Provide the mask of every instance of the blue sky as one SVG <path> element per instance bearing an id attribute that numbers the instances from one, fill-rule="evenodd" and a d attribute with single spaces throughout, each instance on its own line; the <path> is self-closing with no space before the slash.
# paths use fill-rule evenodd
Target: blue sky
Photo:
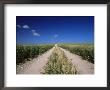
<path id="1" fill-rule="evenodd" d="M 94 16 L 16 16 L 16 42 L 19 44 L 40 44 L 57 43 L 93 43 L 94 41 Z"/>

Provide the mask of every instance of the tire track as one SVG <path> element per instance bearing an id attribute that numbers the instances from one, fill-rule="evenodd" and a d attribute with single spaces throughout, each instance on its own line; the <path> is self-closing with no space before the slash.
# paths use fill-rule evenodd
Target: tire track
<path id="1" fill-rule="evenodd" d="M 54 46 L 53 48 L 41 55 L 36 58 L 32 59 L 34 60 L 28 61 L 25 63 L 17 66 L 16 69 L 16 73 L 19 74 L 40 74 L 41 73 L 43 68 L 46 63 L 47 63 L 48 59 L 52 53 L 54 49 Z"/>
<path id="2" fill-rule="evenodd" d="M 79 75 L 80 74 L 94 74 L 94 64 L 82 59 L 81 57 L 75 54 L 71 53 L 68 51 L 60 47 L 61 50 L 64 51 L 65 54 L 70 61 L 71 59 L 71 61 L 76 68 Z"/>

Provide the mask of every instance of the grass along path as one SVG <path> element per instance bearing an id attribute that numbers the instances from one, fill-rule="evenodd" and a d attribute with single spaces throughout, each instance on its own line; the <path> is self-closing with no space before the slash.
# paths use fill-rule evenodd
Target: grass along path
<path id="1" fill-rule="evenodd" d="M 47 63 L 44 67 L 44 69 L 43 73 L 46 74 L 76 74 L 77 73 L 76 69 L 73 65 L 70 60 L 68 60 L 63 51 L 56 45 L 55 46 L 55 47 L 53 51 L 51 56 L 49 57 L 49 61 Z"/>

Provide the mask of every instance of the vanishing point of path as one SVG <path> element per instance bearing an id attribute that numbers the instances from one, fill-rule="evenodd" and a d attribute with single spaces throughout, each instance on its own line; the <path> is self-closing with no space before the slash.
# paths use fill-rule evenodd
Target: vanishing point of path
<path id="1" fill-rule="evenodd" d="M 17 74 L 40 74 L 43 70 L 43 68 L 46 64 L 48 60 L 48 59 L 52 53 L 54 49 L 54 47 L 42 55 L 39 56 L 31 61 L 27 61 L 27 62 L 21 65 L 18 65 L 17 70 Z M 93 74 L 94 72 L 94 64 L 91 63 L 85 60 L 84 60 L 79 56 L 75 54 L 71 53 L 68 51 L 60 47 L 61 50 L 64 51 L 65 54 L 68 59 L 71 60 L 71 61 L 76 68 L 76 69 L 79 75 L 80 74 Z M 57 46 L 55 45 L 55 47 L 59 47 Z"/>

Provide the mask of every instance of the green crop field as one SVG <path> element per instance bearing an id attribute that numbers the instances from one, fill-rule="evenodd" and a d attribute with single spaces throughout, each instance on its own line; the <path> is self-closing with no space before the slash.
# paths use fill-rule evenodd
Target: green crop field
<path id="1" fill-rule="evenodd" d="M 54 46 L 51 44 L 45 44 L 43 45 L 17 45 L 16 48 L 16 64 L 18 65 L 20 63 L 24 63 L 25 61 L 30 60 L 38 56 L 39 55 L 40 55 L 47 51 Z"/>

